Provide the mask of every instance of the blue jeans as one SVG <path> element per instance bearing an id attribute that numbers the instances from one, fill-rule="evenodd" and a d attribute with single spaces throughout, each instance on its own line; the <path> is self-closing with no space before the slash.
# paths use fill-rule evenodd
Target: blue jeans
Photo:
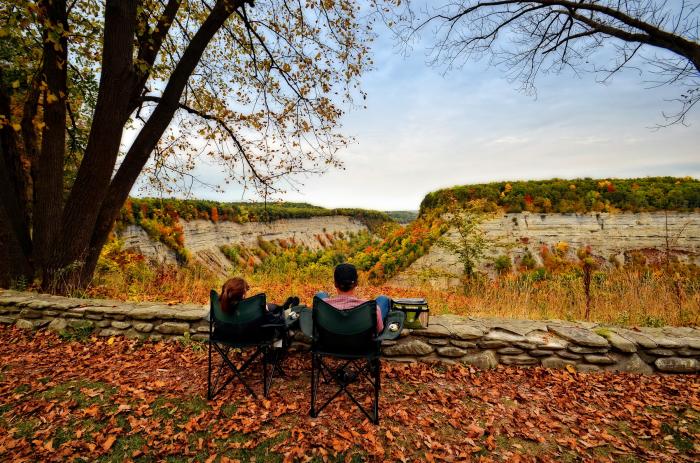
<path id="1" fill-rule="evenodd" d="M 382 320 L 385 320 L 390 310 L 391 300 L 387 295 L 381 295 L 377 297 L 376 296 L 375 301 L 377 305 L 380 309 L 382 317 Z M 315 296 L 321 299 L 325 299 L 330 297 L 328 293 L 323 291 L 315 293 Z"/>

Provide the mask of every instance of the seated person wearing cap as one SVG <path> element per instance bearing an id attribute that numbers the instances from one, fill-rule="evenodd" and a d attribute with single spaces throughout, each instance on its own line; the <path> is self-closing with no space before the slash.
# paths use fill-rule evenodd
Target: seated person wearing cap
<path id="1" fill-rule="evenodd" d="M 345 263 L 337 265 L 334 271 L 334 281 L 337 292 L 337 296 L 331 297 L 325 292 L 318 292 L 316 296 L 337 309 L 342 310 L 353 309 L 368 300 L 356 297 L 355 292 L 358 282 L 358 274 L 356 268 L 351 264 Z M 391 301 L 389 297 L 383 295 L 376 297 L 377 309 L 377 329 L 380 333 L 383 329 L 383 321 L 386 317 L 389 311 Z"/>

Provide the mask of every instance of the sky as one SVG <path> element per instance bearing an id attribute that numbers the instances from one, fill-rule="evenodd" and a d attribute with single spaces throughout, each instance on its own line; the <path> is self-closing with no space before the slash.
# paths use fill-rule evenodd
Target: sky
<path id="1" fill-rule="evenodd" d="M 398 51 L 390 34 L 380 28 L 373 50 L 375 68 L 363 77 L 362 85 L 367 94 L 367 109 L 350 109 L 343 120 L 343 133 L 355 138 L 355 143 L 338 154 L 345 169 L 328 171 L 321 176 L 296 177 L 300 184 L 277 198 L 288 201 L 301 201 L 327 207 L 358 207 L 382 210 L 417 210 L 425 193 L 449 186 L 493 181 L 587 177 L 638 177 L 664 175 L 700 177 L 700 107 L 687 120 L 691 127 L 677 125 L 657 130 L 652 128 L 663 121 L 662 111 L 670 112 L 676 108 L 669 100 L 678 96 L 678 89 L 664 87 L 652 89 L 633 71 L 623 72 L 604 85 L 597 82 L 591 73 L 576 77 L 571 73 L 542 76 L 537 82 L 537 97 L 529 96 L 518 91 L 518 83 L 509 82 L 502 70 L 487 66 L 486 62 L 469 62 L 461 69 L 448 72 L 426 65 L 426 43 L 418 43 L 408 56 Z M 240 187 L 230 184 L 222 194 L 195 185 L 193 197 L 227 201 L 257 200 L 252 194 L 243 195 Z M 195 173 L 207 183 L 220 183 L 223 176 L 216 167 L 201 163 Z"/>

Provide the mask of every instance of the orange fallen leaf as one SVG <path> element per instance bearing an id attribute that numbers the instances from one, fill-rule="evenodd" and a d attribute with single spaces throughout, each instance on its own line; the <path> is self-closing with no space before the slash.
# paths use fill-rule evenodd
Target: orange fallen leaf
<path id="1" fill-rule="evenodd" d="M 104 451 L 108 451 L 112 446 L 116 440 L 116 437 L 113 435 L 109 435 L 106 440 L 103 444 L 102 447 Z"/>

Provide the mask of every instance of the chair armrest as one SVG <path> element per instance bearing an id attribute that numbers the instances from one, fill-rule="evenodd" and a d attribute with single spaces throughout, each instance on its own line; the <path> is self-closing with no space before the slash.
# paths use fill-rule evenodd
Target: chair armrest
<path id="1" fill-rule="evenodd" d="M 264 324 L 260 325 L 260 328 L 283 328 L 287 327 L 287 324 L 285 323 L 267 323 L 269 324 Z"/>
<path id="2" fill-rule="evenodd" d="M 300 307 L 300 316 L 299 320 L 301 329 L 305 336 L 309 338 L 313 338 L 313 318 L 311 310 L 307 307 Z"/>
<path id="3" fill-rule="evenodd" d="M 389 340 L 393 340 L 399 337 L 403 328 L 404 323 L 406 316 L 404 312 L 400 311 L 392 311 L 391 310 L 384 321 L 384 329 L 376 338 L 377 341 Z"/>

